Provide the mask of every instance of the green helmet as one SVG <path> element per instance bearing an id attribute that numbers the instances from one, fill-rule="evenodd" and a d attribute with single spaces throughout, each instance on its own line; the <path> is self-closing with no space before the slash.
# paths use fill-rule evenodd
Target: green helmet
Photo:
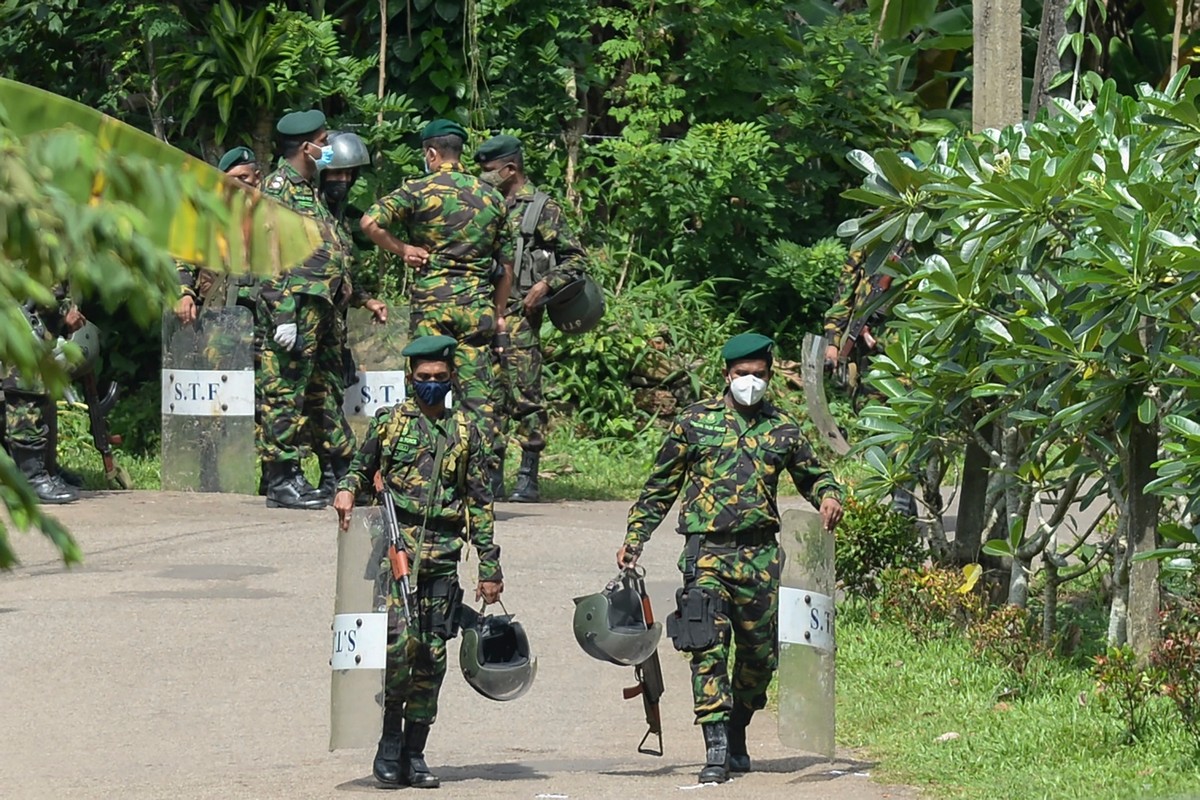
<path id="1" fill-rule="evenodd" d="M 460 649 L 460 666 L 465 679 L 481 695 L 496 701 L 513 701 L 526 693 L 533 683 L 537 670 L 537 658 L 531 654 L 528 639 L 521 624 L 513 621 L 513 615 L 482 615 L 464 606 L 461 611 L 463 622 L 463 639 Z"/>
<path id="2" fill-rule="evenodd" d="M 99 361 L 101 349 L 101 333 L 99 328 L 89 321 L 71 335 L 68 340 L 76 345 L 82 351 L 83 360 L 71 367 L 71 375 L 75 377 L 84 375 L 95 368 Z"/>
<path id="3" fill-rule="evenodd" d="M 631 570 L 625 570 L 622 574 L 610 581 L 602 592 L 577 598 L 573 626 L 576 639 L 584 651 L 596 659 L 624 666 L 634 666 L 642 663 L 655 652 L 662 635 L 662 623 L 647 624 L 643 603 L 644 587 L 640 578 Z"/>
<path id="4" fill-rule="evenodd" d="M 586 275 L 571 282 L 547 298 L 545 305 L 551 322 L 559 331 L 569 334 L 581 334 L 592 330 L 599 323 L 605 312 L 605 302 L 603 290 L 591 277 Z"/>

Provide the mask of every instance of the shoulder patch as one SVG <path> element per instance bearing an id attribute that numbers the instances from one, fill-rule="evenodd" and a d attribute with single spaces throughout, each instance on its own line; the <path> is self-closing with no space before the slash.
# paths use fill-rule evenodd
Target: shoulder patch
<path id="1" fill-rule="evenodd" d="M 270 190 L 280 190 L 284 185 L 284 177 L 277 173 L 268 183 L 266 188 Z"/>

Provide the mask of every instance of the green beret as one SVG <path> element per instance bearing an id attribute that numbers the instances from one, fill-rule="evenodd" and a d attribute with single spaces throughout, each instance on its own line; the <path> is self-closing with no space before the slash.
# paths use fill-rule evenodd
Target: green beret
<path id="1" fill-rule="evenodd" d="M 440 137 L 450 135 L 454 135 L 459 137 L 465 141 L 467 138 L 467 132 L 460 124 L 451 120 L 443 119 L 439 119 L 431 122 L 425 126 L 421 133 L 420 137 L 422 142 L 432 138 Z"/>
<path id="2" fill-rule="evenodd" d="M 439 360 L 444 359 L 449 360 L 453 358 L 457 344 L 456 340 L 452 337 L 441 335 L 425 335 L 412 340 L 402 351 L 403 356 L 413 359 L 430 359 Z"/>
<path id="3" fill-rule="evenodd" d="M 250 148 L 243 146 L 239 146 L 231 149 L 222 156 L 218 164 L 218 168 L 223 172 L 227 172 L 234 167 L 242 165 L 255 163 L 257 159 L 254 152 Z"/>
<path id="4" fill-rule="evenodd" d="M 721 353 L 722 357 L 727 363 L 740 360 L 761 358 L 771 363 L 774 341 L 768 337 L 754 333 L 743 333 L 731 337 L 724 346 Z"/>
<path id="5" fill-rule="evenodd" d="M 316 132 L 326 126 L 326 116 L 318 109 L 313 109 L 308 111 L 294 112 L 285 115 L 278 122 L 276 127 L 279 134 L 289 137 L 303 137 Z"/>
<path id="6" fill-rule="evenodd" d="M 522 150 L 521 142 L 517 137 L 509 135 L 499 135 L 491 138 L 484 142 L 477 150 L 474 157 L 477 163 L 484 164 L 517 154 Z"/>

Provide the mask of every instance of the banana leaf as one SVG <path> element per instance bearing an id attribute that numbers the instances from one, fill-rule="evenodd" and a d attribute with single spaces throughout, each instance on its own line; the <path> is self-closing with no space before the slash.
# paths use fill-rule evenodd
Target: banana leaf
<path id="1" fill-rule="evenodd" d="M 210 195 L 214 208 L 196 204 L 182 193 L 175 194 L 176 202 L 163 204 L 161 194 L 143 198 L 123 187 L 113 187 L 102 174 L 82 175 L 57 185 L 84 204 L 118 200 L 138 208 L 152 222 L 154 243 L 181 261 L 225 272 L 268 275 L 291 269 L 309 257 L 323 242 L 317 221 L 299 214 L 255 191 L 246 191 L 214 167 L 131 126 L 74 101 L 22 83 L 0 78 L 0 122 L 22 139 L 60 128 L 75 128 L 95 137 L 100 149 L 122 156 L 141 156 L 172 177 L 182 176 Z"/>

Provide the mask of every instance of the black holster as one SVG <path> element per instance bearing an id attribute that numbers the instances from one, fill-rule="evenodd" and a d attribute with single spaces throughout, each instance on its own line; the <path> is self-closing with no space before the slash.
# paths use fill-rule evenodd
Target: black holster
<path id="1" fill-rule="evenodd" d="M 688 536 L 684 554 L 684 587 L 676 591 L 676 609 L 666 620 L 666 631 L 678 651 L 690 652 L 701 651 L 712 647 L 718 640 L 717 617 L 725 614 L 725 605 L 719 594 L 711 588 L 695 585 L 696 574 L 695 565 L 703 539 L 700 535 Z"/>
<path id="2" fill-rule="evenodd" d="M 445 640 L 453 639 L 457 636 L 460 628 L 460 616 L 458 612 L 464 593 L 455 575 L 435 579 L 419 588 L 420 604 L 420 625 L 422 632 L 434 635 Z"/>

